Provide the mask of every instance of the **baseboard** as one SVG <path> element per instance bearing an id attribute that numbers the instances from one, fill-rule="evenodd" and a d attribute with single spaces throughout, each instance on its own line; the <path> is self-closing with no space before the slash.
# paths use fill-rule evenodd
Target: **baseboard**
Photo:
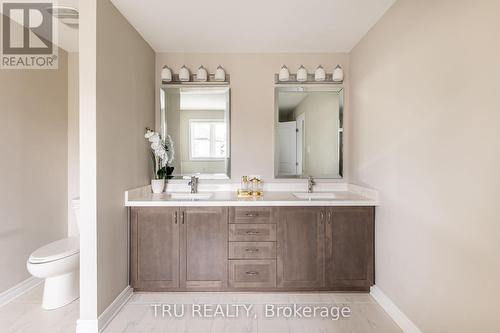
<path id="1" fill-rule="evenodd" d="M 97 319 L 81 319 L 77 320 L 77 324 L 76 333 L 98 333 L 103 331 L 121 309 L 127 302 L 133 293 L 133 289 L 128 285 L 115 299 L 103 312 Z"/>
<path id="2" fill-rule="evenodd" d="M 16 298 L 27 292 L 33 288 L 39 285 L 44 280 L 33 277 L 27 279 L 7 290 L 1 293 L 0 294 L 0 307 L 10 302 Z"/>
<path id="3" fill-rule="evenodd" d="M 98 324 L 99 332 L 102 332 L 105 328 L 117 314 L 121 309 L 127 302 L 133 293 L 133 289 L 129 286 L 127 286 L 115 299 L 103 312 L 98 319 Z"/>
<path id="4" fill-rule="evenodd" d="M 405 333 L 422 333 L 422 331 L 401 311 L 391 299 L 380 290 L 377 286 L 372 286 L 370 292 L 370 294 L 377 302 L 387 313 Z"/>

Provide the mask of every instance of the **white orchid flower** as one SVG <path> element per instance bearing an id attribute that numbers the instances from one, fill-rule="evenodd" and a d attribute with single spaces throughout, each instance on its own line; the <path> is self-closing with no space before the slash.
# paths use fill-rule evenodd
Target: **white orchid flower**
<path id="1" fill-rule="evenodd" d="M 147 130 L 147 131 L 144 136 L 147 140 L 148 139 L 156 133 L 150 130 Z"/>
<path id="2" fill-rule="evenodd" d="M 159 149 L 161 146 L 162 145 L 158 142 L 155 142 L 151 143 L 151 149 L 155 151 Z"/>
<path id="3" fill-rule="evenodd" d="M 156 142 L 160 142 L 160 137 L 158 133 L 154 133 L 149 139 L 149 141 L 153 143 Z"/>

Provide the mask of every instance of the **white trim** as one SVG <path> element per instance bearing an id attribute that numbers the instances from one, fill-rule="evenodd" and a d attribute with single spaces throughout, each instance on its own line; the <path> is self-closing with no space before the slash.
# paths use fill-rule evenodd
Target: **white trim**
<path id="1" fill-rule="evenodd" d="M 76 333 L 98 333 L 98 320 L 96 319 L 78 319 L 77 322 L 76 329 Z"/>
<path id="2" fill-rule="evenodd" d="M 377 286 L 372 286 L 370 292 L 370 294 L 375 300 L 405 333 L 422 333 L 422 331 L 403 313 L 391 299 L 380 290 Z"/>
<path id="3" fill-rule="evenodd" d="M 133 294 L 133 289 L 128 285 L 115 299 L 103 312 L 97 319 L 81 319 L 77 320 L 77 324 L 76 333 L 94 333 L 103 332 L 107 326 L 119 312 L 124 305 L 125 305 Z"/>
<path id="4" fill-rule="evenodd" d="M 102 332 L 106 327 L 118 313 L 121 309 L 128 301 L 133 294 L 133 289 L 129 286 L 127 286 L 115 299 L 103 312 L 99 317 L 98 322 L 99 332 Z"/>
<path id="5" fill-rule="evenodd" d="M 44 280 L 33 277 L 29 277 L 29 278 L 4 291 L 0 295 L 0 307 L 7 304 L 16 298 L 22 295 L 40 284 Z"/>

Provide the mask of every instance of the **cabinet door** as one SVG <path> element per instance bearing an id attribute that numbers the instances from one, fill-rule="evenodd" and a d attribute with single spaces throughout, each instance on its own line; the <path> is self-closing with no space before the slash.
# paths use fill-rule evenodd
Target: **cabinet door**
<path id="1" fill-rule="evenodd" d="M 190 207 L 181 209 L 181 287 L 188 289 L 218 290 L 227 287 L 228 271 L 227 267 L 228 263 L 228 210 L 224 207 Z"/>
<path id="2" fill-rule="evenodd" d="M 349 290 L 367 290 L 374 282 L 374 207 L 335 207 L 328 210 L 327 214 L 326 233 L 326 281 L 328 287 L 333 287 L 340 290 L 344 289 Z"/>
<path id="3" fill-rule="evenodd" d="M 279 216 L 277 236 L 277 286 L 283 288 L 313 288 L 322 287 L 324 283 L 324 210 L 318 207 L 284 207 L 279 209 Z"/>
<path id="4" fill-rule="evenodd" d="M 175 288 L 179 287 L 179 225 L 176 217 L 178 213 L 177 208 L 157 207 L 143 207 L 131 209 L 131 243 L 130 274 L 131 286 L 137 290 L 152 291 Z"/>

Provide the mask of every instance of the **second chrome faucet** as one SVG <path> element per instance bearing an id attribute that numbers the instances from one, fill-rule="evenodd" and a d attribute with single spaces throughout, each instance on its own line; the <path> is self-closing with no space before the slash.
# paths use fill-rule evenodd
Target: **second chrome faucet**
<path id="1" fill-rule="evenodd" d="M 198 186 L 199 178 L 195 176 L 191 176 L 191 178 L 188 184 L 191 188 L 191 193 L 198 193 Z"/>

